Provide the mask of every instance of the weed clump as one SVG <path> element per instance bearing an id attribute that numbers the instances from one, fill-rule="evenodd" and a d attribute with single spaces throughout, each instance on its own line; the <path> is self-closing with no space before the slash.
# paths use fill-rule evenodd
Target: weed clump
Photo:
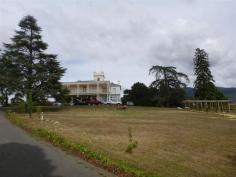
<path id="1" fill-rule="evenodd" d="M 137 141 L 133 139 L 132 130 L 129 126 L 128 130 L 129 142 L 129 143 L 125 151 L 128 153 L 132 153 L 133 151 L 133 149 L 137 148 L 138 142 Z"/>

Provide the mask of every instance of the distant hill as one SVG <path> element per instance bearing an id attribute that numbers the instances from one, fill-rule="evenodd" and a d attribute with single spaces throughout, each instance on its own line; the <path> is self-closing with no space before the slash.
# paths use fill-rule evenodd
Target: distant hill
<path id="1" fill-rule="evenodd" d="M 234 102 L 236 102 L 236 88 L 230 88 L 218 87 L 219 90 L 227 97 Z M 186 88 L 186 92 L 189 97 L 193 97 L 194 95 L 194 88 L 188 87 Z"/>

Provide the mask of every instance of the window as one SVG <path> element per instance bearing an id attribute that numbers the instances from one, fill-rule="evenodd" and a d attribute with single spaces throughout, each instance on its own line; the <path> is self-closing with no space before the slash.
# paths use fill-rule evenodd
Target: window
<path id="1" fill-rule="evenodd" d="M 115 95 L 111 95 L 110 99 L 111 97 L 111 101 L 115 102 L 119 101 L 118 98 L 119 97 Z"/>

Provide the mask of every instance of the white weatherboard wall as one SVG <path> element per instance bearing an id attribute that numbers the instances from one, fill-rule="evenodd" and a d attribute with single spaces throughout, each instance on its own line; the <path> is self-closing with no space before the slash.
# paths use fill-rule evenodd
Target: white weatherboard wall
<path id="1" fill-rule="evenodd" d="M 111 88 L 110 93 L 110 102 L 119 103 L 121 102 L 121 97 L 120 99 L 121 95 L 121 86 L 117 84 L 111 83 L 110 90 Z"/>
<path id="2" fill-rule="evenodd" d="M 93 80 L 84 81 L 70 82 L 62 82 L 63 86 L 67 88 L 70 92 L 69 94 L 72 96 L 81 97 L 91 97 L 96 98 L 96 99 L 105 103 L 115 103 L 113 104 L 121 103 L 121 95 L 122 89 L 121 91 L 121 86 L 122 85 L 113 83 L 108 80 L 105 80 L 105 76 L 103 72 L 94 72 L 93 75 Z"/>

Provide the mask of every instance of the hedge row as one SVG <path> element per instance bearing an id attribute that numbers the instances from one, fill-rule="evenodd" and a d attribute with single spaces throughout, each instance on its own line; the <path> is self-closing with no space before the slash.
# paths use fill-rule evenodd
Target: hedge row
<path id="1" fill-rule="evenodd" d="M 56 112 L 67 108 L 67 106 L 33 106 L 33 110 L 31 111 L 36 112 Z M 27 112 L 27 108 L 26 108 L 25 104 L 20 104 L 20 105 L 5 107 L 0 108 L 4 111 L 8 111 L 20 113 L 24 113 Z"/>

